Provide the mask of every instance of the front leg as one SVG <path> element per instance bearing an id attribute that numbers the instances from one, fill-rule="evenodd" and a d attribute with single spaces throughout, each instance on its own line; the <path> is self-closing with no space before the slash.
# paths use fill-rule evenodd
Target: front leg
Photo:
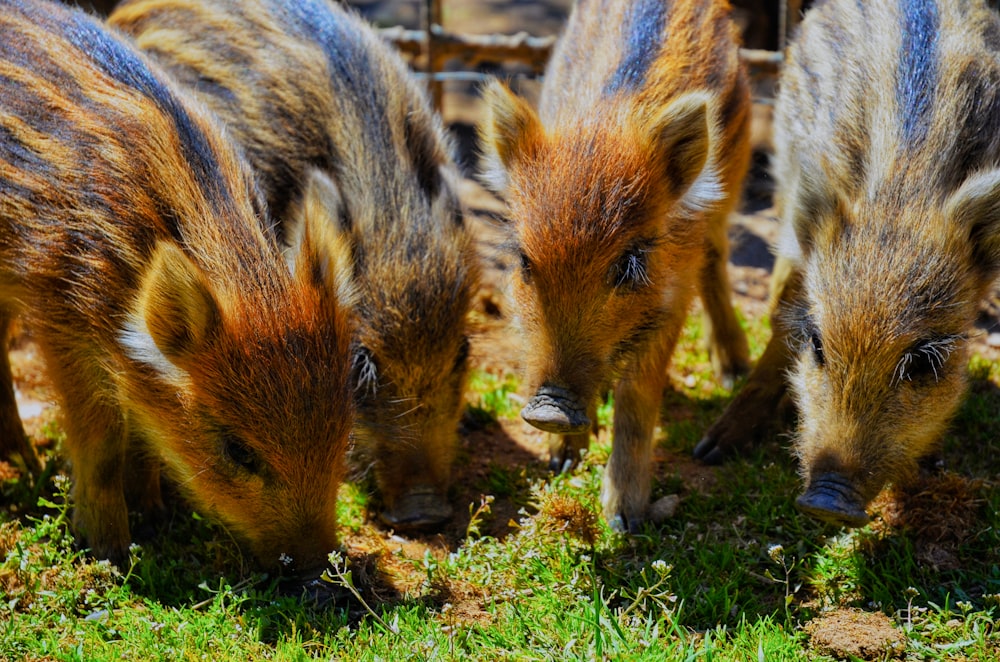
<path id="1" fill-rule="evenodd" d="M 663 333 L 618 383 L 615 389 L 615 409 L 613 431 L 613 445 L 603 481 L 601 499 L 603 513 L 611 528 L 619 532 L 638 533 L 647 515 L 651 485 L 651 468 L 654 431 L 659 418 L 663 391 L 669 380 L 667 369 L 683 320 L 679 320 Z"/>
<path id="2" fill-rule="evenodd" d="M 744 332 L 737 319 L 732 302 L 732 294 L 727 267 L 729 253 L 727 231 L 728 213 L 721 213 L 709 221 L 705 258 L 699 277 L 699 291 L 703 306 L 704 337 L 715 374 L 719 377 L 724 388 L 731 389 L 738 378 L 746 375 L 750 368 L 748 343 Z"/>
<path id="3" fill-rule="evenodd" d="M 566 435 L 555 433 L 548 433 L 549 451 L 550 455 L 549 464 L 549 470 L 554 473 L 563 473 L 567 472 L 579 463 L 582 451 L 589 447 L 590 437 L 590 432 L 578 434 Z M 591 414 L 591 421 L 596 420 Z"/>
<path id="4" fill-rule="evenodd" d="M 760 441 L 766 432 L 772 428 L 787 390 L 786 374 L 792 363 L 793 357 L 787 325 L 783 320 L 799 294 L 802 284 L 802 274 L 786 259 L 778 258 L 772 282 L 772 335 L 761 357 L 742 388 L 720 417 L 709 429 L 693 451 L 694 457 L 710 464 L 720 464 L 725 458 L 745 451 Z"/>
<path id="5" fill-rule="evenodd" d="M 74 436 L 71 429 L 67 429 L 67 443 L 73 468 L 73 494 L 75 506 L 73 517 L 73 525 L 80 547 L 90 547 L 90 554 L 97 559 L 107 559 L 121 568 L 128 559 L 128 549 L 131 541 L 124 489 L 124 453 L 111 452 L 106 448 L 96 453 L 88 453 L 86 449 L 108 445 L 94 439 L 81 440 L 79 435 L 75 435 L 77 441 L 69 442 Z"/>
<path id="6" fill-rule="evenodd" d="M 33 446 L 25 433 L 17 405 L 9 357 L 6 350 L 9 328 L 13 318 L 8 311 L 0 309 L 0 347 L 2 351 L 0 358 L 0 460 L 9 460 L 19 457 L 30 473 L 39 474 L 41 470 L 41 464 Z"/>
<path id="7" fill-rule="evenodd" d="M 125 492 L 125 480 L 128 439 L 127 424 L 116 397 L 113 383 L 106 373 L 86 360 L 73 360 L 73 348 L 42 345 L 50 378 L 62 397 L 63 416 L 67 450 L 72 465 L 74 509 L 73 523 L 79 544 L 90 548 L 92 556 L 98 559 L 107 559 L 120 566 L 128 560 L 128 549 L 131 541 Z M 151 477 L 148 471 L 141 471 L 147 479 Z"/>
<path id="8" fill-rule="evenodd" d="M 128 506 L 133 510 L 154 521 L 164 515 L 166 508 L 162 495 L 160 458 L 154 454 L 142 437 L 132 434 L 128 442 L 126 460 L 127 471 L 124 472 L 124 489 Z"/>

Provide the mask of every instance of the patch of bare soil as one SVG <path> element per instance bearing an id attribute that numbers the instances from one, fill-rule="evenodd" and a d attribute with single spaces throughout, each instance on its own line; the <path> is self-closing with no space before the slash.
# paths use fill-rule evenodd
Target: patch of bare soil
<path id="1" fill-rule="evenodd" d="M 806 624 L 804 629 L 810 635 L 810 646 L 818 654 L 831 655 L 840 659 L 859 658 L 865 660 L 872 660 L 898 657 L 904 652 L 905 638 L 902 632 L 894 626 L 891 620 L 881 612 L 867 612 L 852 608 L 836 610 L 823 615 Z"/>

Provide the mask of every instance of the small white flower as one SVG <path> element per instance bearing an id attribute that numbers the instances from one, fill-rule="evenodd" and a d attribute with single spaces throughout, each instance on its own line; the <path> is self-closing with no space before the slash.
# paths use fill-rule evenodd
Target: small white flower
<path id="1" fill-rule="evenodd" d="M 283 564 L 283 565 L 287 567 L 293 563 L 293 558 L 289 555 L 283 552 L 279 556 L 279 562 Z"/>

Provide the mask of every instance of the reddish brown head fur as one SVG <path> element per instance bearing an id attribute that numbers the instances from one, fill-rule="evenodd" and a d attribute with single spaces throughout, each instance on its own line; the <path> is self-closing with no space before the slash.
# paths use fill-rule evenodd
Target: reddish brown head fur
<path id="1" fill-rule="evenodd" d="M 402 59 L 362 19 L 331 0 L 211 0 L 135 0 L 121 4 L 109 19 L 221 116 L 254 165 L 282 237 L 296 235 L 294 210 L 309 169 L 317 166 L 329 176 L 333 188 L 323 197 L 333 221 L 329 240 L 350 251 L 359 304 L 354 362 L 359 412 L 357 465 L 373 468 L 384 505 L 383 518 L 396 527 L 440 524 L 450 511 L 445 498 L 456 448 L 468 351 L 466 316 L 478 278 L 478 262 L 457 196 L 458 175 L 444 131 Z M 411 492 L 420 505 L 407 504 Z"/>
<path id="2" fill-rule="evenodd" d="M 318 239 L 333 223 L 308 203 L 303 208 L 304 237 L 291 251 L 294 274 L 264 226 L 265 218 L 249 167 L 203 107 L 184 96 L 161 71 L 86 15 L 43 0 L 4 0 L 0 20 L 6 38 L 0 43 L 0 278 L 4 317 L 16 310 L 27 318 L 62 402 L 68 450 L 74 471 L 75 529 L 97 556 L 126 560 L 129 537 L 125 488 L 145 506 L 159 505 L 158 463 L 163 462 L 198 509 L 217 516 L 268 566 L 278 566 L 281 554 L 297 570 L 317 569 L 336 542 L 335 505 L 351 423 L 349 372 L 350 325 L 343 274 L 350 270 L 349 254 Z M 0 414 L 16 416 L 16 404 L 2 400 Z"/>
<path id="3" fill-rule="evenodd" d="M 693 291 L 705 237 L 704 225 L 693 221 L 682 197 L 704 173 L 706 180 L 697 185 L 710 189 L 713 185 L 705 171 L 710 135 L 707 119 L 708 98 L 696 95 L 680 100 L 652 121 L 642 122 L 629 112 L 597 122 L 567 126 L 547 134 L 523 101 L 511 106 L 523 114 L 496 121 L 523 130 L 506 141 L 516 146 L 509 158 L 505 191 L 519 246 L 521 263 L 513 282 L 521 322 L 532 348 L 529 380 L 535 389 L 544 382 L 553 382 L 577 392 L 585 402 L 596 396 L 598 387 L 620 371 L 678 308 L 684 310 Z M 486 97 L 497 113 L 499 95 L 508 94 L 495 86 Z M 685 265 L 685 274 L 676 273 L 676 265 Z"/>
<path id="4" fill-rule="evenodd" d="M 506 197 L 511 217 L 511 229 L 520 264 L 511 282 L 528 351 L 528 381 L 537 392 L 521 415 L 541 429 L 574 435 L 573 444 L 585 445 L 590 422 L 585 414 L 602 388 L 616 381 L 615 443 L 603 497 L 605 513 L 615 526 L 636 527 L 645 514 L 650 442 L 669 358 L 693 296 L 700 290 L 712 323 L 708 325 L 714 356 L 722 374 L 730 377 L 746 368 L 746 345 L 730 306 L 726 275 L 726 215 L 732 207 L 748 161 L 747 118 L 749 100 L 724 2 L 639 0 L 632 2 L 578 2 L 547 70 L 538 113 L 497 82 L 483 92 L 489 114 L 482 126 L 486 180 Z"/>

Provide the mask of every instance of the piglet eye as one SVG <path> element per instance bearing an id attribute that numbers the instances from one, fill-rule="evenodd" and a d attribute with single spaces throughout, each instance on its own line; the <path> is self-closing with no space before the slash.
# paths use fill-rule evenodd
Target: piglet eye
<path id="1" fill-rule="evenodd" d="M 468 337 L 463 336 L 455 362 L 453 370 L 456 372 L 464 368 L 470 352 L 470 345 Z"/>
<path id="2" fill-rule="evenodd" d="M 532 273 L 532 264 L 530 259 L 523 251 L 519 253 L 520 268 L 522 277 L 525 282 L 530 282 Z"/>
<path id="3" fill-rule="evenodd" d="M 926 339 L 918 342 L 907 351 L 899 361 L 896 371 L 896 380 L 901 381 L 912 381 L 924 379 L 932 379 L 937 382 L 944 373 L 945 365 L 952 352 L 956 349 L 962 337 L 958 336 L 947 336 L 938 338 Z"/>
<path id="4" fill-rule="evenodd" d="M 617 289 L 628 289 L 632 290 L 647 286 L 651 283 L 648 273 L 648 262 L 647 255 L 650 250 L 646 247 L 633 247 L 622 254 L 618 260 L 611 268 L 608 277 L 610 284 Z"/>
<path id="5" fill-rule="evenodd" d="M 355 348 L 352 360 L 352 379 L 356 390 L 375 392 L 378 381 L 378 368 L 371 350 L 364 346 L 359 345 Z"/>
<path id="6" fill-rule="evenodd" d="M 233 464 L 250 473 L 256 474 L 260 472 L 261 464 L 259 457 L 246 443 L 234 435 L 226 435 L 223 441 L 223 452 L 226 458 Z"/>
<path id="7" fill-rule="evenodd" d="M 815 331 L 810 334 L 810 342 L 814 359 L 819 366 L 825 366 L 825 359 L 822 342 L 818 332 Z"/>

